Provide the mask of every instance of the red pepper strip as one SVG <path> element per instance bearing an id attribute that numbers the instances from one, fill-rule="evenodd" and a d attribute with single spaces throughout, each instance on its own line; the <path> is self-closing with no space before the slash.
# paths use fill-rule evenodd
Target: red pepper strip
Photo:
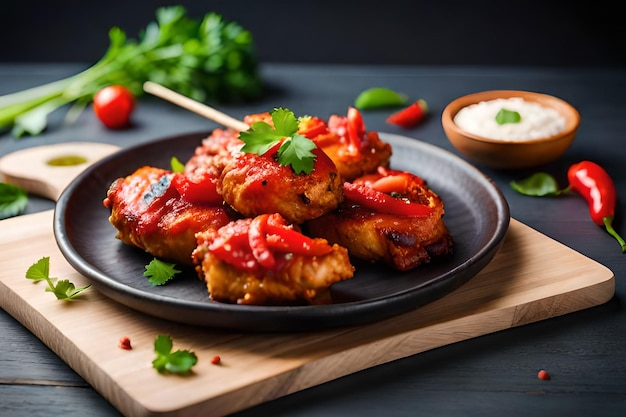
<path id="1" fill-rule="evenodd" d="M 398 175 L 390 175 L 384 176 L 375 181 L 372 185 L 373 189 L 380 192 L 389 194 L 394 192 L 397 193 L 403 193 L 407 188 L 409 182 L 409 178 L 405 175 L 400 174 Z"/>
<path id="2" fill-rule="evenodd" d="M 588 161 L 583 161 L 571 166 L 568 171 L 568 179 L 571 189 L 573 189 L 583 196 L 588 203 L 590 215 L 594 223 L 600 226 L 604 226 L 609 234 L 615 238 L 621 246 L 622 253 L 626 253 L 626 243 L 622 237 L 615 231 L 612 225 L 616 203 L 616 191 L 614 183 L 608 173 L 601 167 L 595 163 Z"/>
<path id="3" fill-rule="evenodd" d="M 364 184 L 352 183 L 345 182 L 343 187 L 346 198 L 363 206 L 378 212 L 402 216 L 422 217 L 430 215 L 433 211 L 431 207 L 421 204 L 413 203 L 403 199 L 396 198 L 373 189 Z"/>
<path id="4" fill-rule="evenodd" d="M 209 247 L 209 251 L 221 260 L 233 266 L 238 269 L 247 270 L 252 270 L 257 263 L 256 259 L 250 250 L 249 243 L 249 238 L 247 233 L 241 233 L 237 232 L 224 237 L 219 237 L 212 242 Z"/>
<path id="5" fill-rule="evenodd" d="M 428 113 L 428 108 L 427 104 L 424 100 L 420 99 L 409 106 L 397 112 L 390 115 L 387 119 L 387 123 L 394 124 L 406 128 L 410 128 L 418 125 Z"/>
<path id="6" fill-rule="evenodd" d="M 300 118 L 299 117 L 298 132 L 299 134 L 308 138 L 313 139 L 320 135 L 324 134 L 328 132 L 328 128 L 324 120 L 318 117 L 310 116 L 305 116 Z"/>
<path id="7" fill-rule="evenodd" d="M 287 227 L 268 224 L 266 228 L 268 234 L 267 239 L 267 245 L 283 252 L 307 256 L 321 256 L 332 252 L 332 247 L 323 239 L 314 239 L 304 235 L 293 229 Z"/>
<path id="8" fill-rule="evenodd" d="M 182 173 L 175 173 L 172 179 L 173 184 L 183 200 L 192 203 L 212 205 L 221 205 L 223 200 L 222 196 L 217 191 L 217 179 L 208 174 L 196 175 L 192 178 L 189 177 Z"/>
<path id="9" fill-rule="evenodd" d="M 349 107 L 347 115 L 347 136 L 349 144 L 356 151 L 360 150 L 361 145 L 364 141 L 365 133 L 366 131 L 364 122 L 361 113 L 357 109 L 353 107 Z"/>
<path id="10" fill-rule="evenodd" d="M 264 267 L 270 269 L 275 266 L 275 259 L 273 254 L 267 243 L 265 234 L 268 223 L 269 214 L 264 214 L 256 217 L 251 221 L 248 233 L 249 244 L 255 259 Z"/>

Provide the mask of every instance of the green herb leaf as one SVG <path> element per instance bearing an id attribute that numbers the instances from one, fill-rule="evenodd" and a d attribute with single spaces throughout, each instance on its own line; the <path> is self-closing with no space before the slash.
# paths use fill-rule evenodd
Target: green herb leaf
<path id="1" fill-rule="evenodd" d="M 56 278 L 51 278 L 49 275 L 49 257 L 43 257 L 29 267 L 25 275 L 26 278 L 33 280 L 36 282 L 45 281 L 49 284 L 45 292 L 51 292 L 60 300 L 71 300 L 77 297 L 82 292 L 90 287 L 90 285 L 88 285 L 78 288 L 68 280 L 59 280 Z"/>
<path id="2" fill-rule="evenodd" d="M 296 174 L 303 172 L 308 174 L 312 171 L 314 162 L 315 156 L 311 151 L 317 147 L 310 139 L 298 134 L 295 134 L 288 140 L 282 143 L 278 151 L 278 162 L 283 165 L 291 165 Z"/>
<path id="3" fill-rule="evenodd" d="M 496 122 L 500 125 L 510 123 L 519 123 L 521 120 L 521 116 L 518 112 L 502 108 L 497 114 L 495 118 Z"/>
<path id="4" fill-rule="evenodd" d="M 274 125 L 274 129 L 278 135 L 285 137 L 290 137 L 296 133 L 298 129 L 299 122 L 294 113 L 288 109 L 282 108 L 276 108 L 271 112 L 272 120 Z"/>
<path id="5" fill-rule="evenodd" d="M 28 196 L 25 190 L 20 187 L 10 184 L 4 183 L 0 183 L 0 220 L 19 215 L 25 211 L 28 201 Z"/>
<path id="6" fill-rule="evenodd" d="M 375 87 L 362 91 L 357 97 L 354 103 L 355 107 L 363 110 L 370 109 L 390 107 L 397 107 L 406 105 L 408 102 L 408 96 L 405 94 L 397 92 L 388 88 L 380 87 Z"/>
<path id="7" fill-rule="evenodd" d="M 73 283 L 66 279 L 56 281 L 56 285 L 54 287 L 50 287 L 46 288 L 46 291 L 54 293 L 57 299 L 72 299 L 76 297 L 83 291 L 91 287 L 88 285 L 78 288 L 77 289 Z"/>
<path id="8" fill-rule="evenodd" d="M 158 335 L 154 343 L 154 349 L 157 356 L 152 363 L 153 367 L 160 373 L 176 373 L 180 374 L 189 372 L 194 365 L 196 365 L 198 360 L 196 354 L 188 350 L 179 350 L 172 352 L 173 346 L 172 339 L 166 335 Z"/>
<path id="9" fill-rule="evenodd" d="M 184 172 L 185 166 L 176 156 L 172 157 L 170 163 L 172 172 L 176 173 L 180 173 Z"/>
<path id="10" fill-rule="evenodd" d="M 153 285 L 156 286 L 162 285 L 174 278 L 175 275 L 181 272 L 181 271 L 175 268 L 177 266 L 173 263 L 167 263 L 160 260 L 155 257 L 145 268 L 143 275 L 149 278 L 149 282 Z"/>
<path id="11" fill-rule="evenodd" d="M 290 109 L 280 108 L 275 108 L 271 113 L 272 120 L 274 127 L 265 122 L 256 122 L 246 131 L 241 132 L 239 137 L 244 143 L 241 152 L 251 153 L 262 155 L 282 141 L 278 151 L 278 163 L 285 166 L 291 166 L 296 174 L 304 173 L 309 174 L 313 169 L 316 157 L 312 150 L 317 147 L 311 140 L 301 135 L 297 134 L 299 121 Z"/>
<path id="12" fill-rule="evenodd" d="M 556 179 L 550 174 L 540 172 L 534 174 L 527 178 L 516 181 L 511 181 L 510 184 L 511 188 L 519 193 L 524 195 L 537 197 L 548 196 L 556 196 L 568 192 L 568 189 L 559 189 Z"/>
<path id="13" fill-rule="evenodd" d="M 34 280 L 36 282 L 43 280 L 47 280 L 49 277 L 49 257 L 43 257 L 35 263 L 29 267 L 26 273 L 26 278 Z"/>

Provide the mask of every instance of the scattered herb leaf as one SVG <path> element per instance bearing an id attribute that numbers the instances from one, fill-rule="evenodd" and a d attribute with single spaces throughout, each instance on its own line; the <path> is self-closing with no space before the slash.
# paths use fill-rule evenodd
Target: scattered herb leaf
<path id="1" fill-rule="evenodd" d="M 354 104 L 356 108 L 363 110 L 369 109 L 404 106 L 408 103 L 408 97 L 406 94 L 400 93 L 385 87 L 374 87 L 365 90 L 360 93 L 355 100 Z"/>
<path id="2" fill-rule="evenodd" d="M 0 220 L 16 216 L 23 213 L 27 207 L 28 197 L 27 192 L 22 188 L 12 184 L 0 183 Z"/>
<path id="3" fill-rule="evenodd" d="M 181 271 L 175 268 L 177 266 L 173 263 L 167 263 L 156 258 L 154 258 L 149 264 L 145 266 L 145 271 L 143 275 L 149 278 L 150 283 L 155 286 L 163 285 L 170 280 L 177 274 L 181 272 Z"/>
<path id="4" fill-rule="evenodd" d="M 274 127 L 263 121 L 256 122 L 246 131 L 240 133 L 239 137 L 245 145 L 241 148 L 242 152 L 251 153 L 262 155 L 279 143 L 283 141 L 278 151 L 278 163 L 285 166 L 291 166 L 296 174 L 303 173 L 309 174 L 313 169 L 316 156 L 311 151 L 317 147 L 311 140 L 297 133 L 299 122 L 293 112 L 285 108 L 275 108 L 270 113 Z"/>
<path id="5" fill-rule="evenodd" d="M 90 287 L 90 285 L 88 285 L 78 288 L 67 279 L 61 280 L 49 277 L 49 257 L 43 257 L 28 268 L 25 277 L 36 282 L 45 281 L 49 284 L 45 291 L 54 293 L 57 299 L 64 300 L 70 300 L 75 298 L 83 291 Z"/>
<path id="6" fill-rule="evenodd" d="M 566 192 L 567 192 L 567 189 L 560 189 L 556 180 L 552 175 L 542 172 L 538 172 L 525 179 L 509 182 L 512 189 L 523 195 L 539 197 L 546 196 L 557 196 Z"/>
<path id="7" fill-rule="evenodd" d="M 504 108 L 502 108 L 497 114 L 495 118 L 496 122 L 500 125 L 510 123 L 519 123 L 521 120 L 521 115 L 516 111 L 509 110 Z"/>
<path id="8" fill-rule="evenodd" d="M 180 173 L 184 172 L 185 165 L 176 157 L 175 156 L 171 158 L 171 162 L 170 163 L 172 172 L 176 173 Z"/>
<path id="9" fill-rule="evenodd" d="M 171 337 L 164 335 L 158 335 L 154 343 L 154 349 L 157 356 L 152 362 L 153 367 L 160 373 L 177 373 L 179 374 L 188 373 L 198 360 L 196 354 L 187 350 L 177 350 L 172 353 L 173 343 Z"/>

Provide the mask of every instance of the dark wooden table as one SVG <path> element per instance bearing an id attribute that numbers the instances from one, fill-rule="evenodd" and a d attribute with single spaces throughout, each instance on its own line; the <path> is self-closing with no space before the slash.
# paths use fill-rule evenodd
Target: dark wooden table
<path id="1" fill-rule="evenodd" d="M 441 111 L 452 100 L 467 93 L 493 89 L 533 90 L 555 95 L 569 101 L 581 112 L 582 122 L 575 143 L 560 160 L 533 170 L 499 171 L 477 166 L 498 184 L 509 201 L 512 217 L 610 268 L 616 276 L 616 296 L 606 304 L 568 315 L 450 345 L 355 374 L 240 412 L 239 416 L 267 415 L 312 416 L 499 416 L 507 413 L 517 416 L 626 416 L 626 313 L 621 302 L 626 295 L 626 258 L 615 240 L 591 221 L 583 198 L 556 198 L 538 199 L 517 195 L 508 183 L 542 169 L 564 181 L 567 166 L 584 158 L 599 162 L 614 178 L 619 196 L 615 226 L 620 234 L 626 235 L 626 100 L 626 71 L 621 69 L 486 68 L 482 67 L 374 67 L 287 65 L 264 66 L 263 75 L 272 91 L 260 102 L 220 108 L 236 117 L 277 107 L 288 107 L 298 114 L 311 114 L 326 117 L 333 113 L 344 114 L 360 91 L 373 86 L 384 86 L 408 93 L 413 98 L 424 98 L 429 104 L 432 114 L 421 126 L 407 131 L 385 124 L 386 110 L 365 113 L 367 129 L 406 135 L 433 144 L 456 153 L 444 135 L 440 121 Z M 0 415 L 9 417 L 62 415 L 69 416 L 116 416 L 120 413 L 16 320 L 0 309 Z M 68 141 L 96 141 L 128 146 L 170 135 L 216 128 L 214 123 L 151 96 L 141 100 L 134 116 L 135 127 L 122 131 L 106 131 L 88 110 L 71 126 L 61 126 L 63 113 L 55 113 L 45 135 L 17 140 L 8 135 L 0 136 L 0 156 L 22 148 Z M 0 65 L 0 95 L 68 76 L 84 68 L 78 65 Z M 55 203 L 31 196 L 27 214 L 53 208 Z M 545 369 L 553 376 L 549 382 L 537 379 L 537 370 Z"/>

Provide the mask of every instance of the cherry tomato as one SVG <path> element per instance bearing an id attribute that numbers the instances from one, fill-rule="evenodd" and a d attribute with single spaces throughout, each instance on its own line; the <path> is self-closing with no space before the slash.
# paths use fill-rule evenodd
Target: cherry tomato
<path id="1" fill-rule="evenodd" d="M 130 126 L 130 117 L 134 109 L 135 103 L 135 97 L 128 89 L 120 85 L 113 85 L 102 88 L 95 94 L 93 102 L 93 108 L 96 115 L 101 122 L 107 127 L 111 129 L 121 129 Z"/>

